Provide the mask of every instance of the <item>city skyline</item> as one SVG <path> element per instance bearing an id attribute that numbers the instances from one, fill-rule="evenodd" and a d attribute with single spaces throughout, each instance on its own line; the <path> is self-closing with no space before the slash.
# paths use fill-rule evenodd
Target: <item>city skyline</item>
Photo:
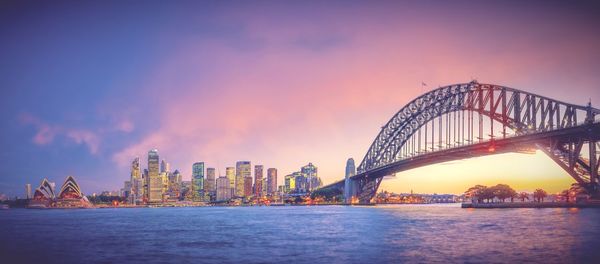
<path id="1" fill-rule="evenodd" d="M 158 148 L 167 156 L 171 167 L 180 169 L 183 179 L 190 180 L 192 163 L 201 160 L 220 170 L 242 159 L 278 168 L 281 179 L 309 161 L 319 165 L 320 175 L 325 184 L 344 178 L 346 159 L 353 158 L 358 166 L 379 130 L 392 115 L 413 98 L 440 85 L 467 82 L 473 79 L 521 89 L 571 103 L 583 105 L 590 101 L 596 108 L 600 103 L 599 53 L 600 38 L 595 27 L 599 20 L 592 7 L 552 2 L 542 4 L 513 2 L 483 4 L 468 2 L 440 3 L 376 3 L 366 6 L 358 1 L 348 5 L 333 1 L 322 4 L 277 4 L 190 3 L 176 8 L 153 2 L 143 7 L 125 3 L 116 8 L 108 2 L 103 10 L 83 5 L 64 10 L 62 5 L 38 7 L 28 3 L 12 3 L 0 11 L 0 33 L 12 39 L 0 43 L 0 53 L 5 59 L 0 66 L 7 95 L 0 99 L 0 116 L 5 121 L 0 137 L 3 148 L 0 184 L 0 193 L 22 196 L 25 183 L 36 185 L 40 178 L 59 179 L 72 174 L 86 193 L 118 189 L 130 175 L 132 157 L 140 156 L 140 164 L 148 164 L 146 154 L 149 149 Z M 506 154 L 435 165 L 403 172 L 383 181 L 382 188 L 398 192 L 414 189 L 420 192 L 459 193 L 475 183 L 507 182 L 521 191 L 542 187 L 554 192 L 566 188 L 573 180 L 550 159 L 540 152 L 532 155 Z"/>

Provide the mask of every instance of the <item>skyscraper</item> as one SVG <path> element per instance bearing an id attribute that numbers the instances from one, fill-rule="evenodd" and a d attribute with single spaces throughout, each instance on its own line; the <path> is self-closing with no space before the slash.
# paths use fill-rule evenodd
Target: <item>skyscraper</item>
<path id="1" fill-rule="evenodd" d="M 296 184 L 296 173 L 299 173 L 297 172 L 284 176 L 284 192 L 287 193 L 291 193 L 295 192 L 297 187 Z"/>
<path id="2" fill-rule="evenodd" d="M 137 202 L 142 202 L 144 197 L 144 185 L 143 179 L 141 174 L 140 161 L 139 157 L 136 157 L 132 162 L 131 166 L 130 175 L 130 179 L 131 189 L 129 192 L 129 203 L 133 204 Z"/>
<path id="3" fill-rule="evenodd" d="M 351 203 L 352 190 L 352 186 L 350 177 L 354 176 L 356 173 L 355 164 L 353 158 L 349 158 L 347 161 L 346 166 L 345 180 L 344 189 L 344 194 L 345 202 L 347 203 Z"/>
<path id="4" fill-rule="evenodd" d="M 267 194 L 269 195 L 273 195 L 277 190 L 277 169 L 275 168 L 269 168 L 267 171 Z"/>
<path id="5" fill-rule="evenodd" d="M 247 177 L 251 178 L 250 179 L 250 195 L 252 192 L 252 184 L 251 169 L 251 165 L 250 161 L 238 161 L 236 164 L 235 190 L 235 196 L 240 197 L 246 196 L 245 195 L 245 182 Z"/>
<path id="6" fill-rule="evenodd" d="M 205 193 L 205 195 L 210 197 L 214 197 L 216 192 L 215 179 L 215 168 L 207 168 L 206 171 L 206 178 L 204 187 Z"/>
<path id="7" fill-rule="evenodd" d="M 216 201 L 224 201 L 228 200 L 232 198 L 232 194 L 230 185 L 230 181 L 226 176 L 222 176 L 216 179 Z"/>
<path id="8" fill-rule="evenodd" d="M 160 176 L 159 171 L 159 155 L 157 149 L 153 149 L 148 152 L 148 202 L 153 203 L 162 202 L 163 180 Z"/>
<path id="9" fill-rule="evenodd" d="M 255 172 L 254 185 L 254 193 L 255 197 L 262 197 L 263 195 L 263 165 L 255 165 L 254 172 Z"/>
<path id="10" fill-rule="evenodd" d="M 143 190 L 143 192 L 142 190 L 143 195 L 141 199 L 143 200 L 141 201 L 148 201 L 148 170 L 147 168 L 143 170 L 142 178 L 143 186 L 142 185 Z"/>
<path id="11" fill-rule="evenodd" d="M 204 162 L 197 162 L 193 164 L 192 171 L 192 187 L 194 192 L 192 196 L 196 199 L 203 199 L 204 195 Z"/>
<path id="12" fill-rule="evenodd" d="M 172 199 L 179 199 L 181 195 L 181 175 L 179 171 L 175 170 L 174 172 L 169 174 L 169 183 L 168 188 L 169 198 Z"/>
<path id="13" fill-rule="evenodd" d="M 317 174 L 317 167 L 315 166 L 311 163 L 307 164 L 309 165 L 304 166 L 301 168 L 301 172 L 305 178 L 306 182 L 304 188 L 309 192 L 321 186 L 321 181 Z"/>
<path id="14" fill-rule="evenodd" d="M 356 170 L 355 165 L 353 158 L 350 158 L 347 160 L 345 172 L 346 177 L 351 177 L 355 175 L 356 174 Z"/>
<path id="15" fill-rule="evenodd" d="M 251 197 L 253 194 L 253 188 L 252 177 L 250 176 L 246 177 L 244 177 L 244 181 L 243 197 Z"/>
<path id="16" fill-rule="evenodd" d="M 233 167 L 226 167 L 226 176 L 229 180 L 230 184 L 229 189 L 230 187 L 231 196 L 232 198 L 235 194 L 235 168 Z"/>
<path id="17" fill-rule="evenodd" d="M 165 172 L 170 172 L 170 164 L 163 159 L 161 162 L 160 172 L 162 173 Z"/>
<path id="18" fill-rule="evenodd" d="M 170 173 L 164 172 L 160 172 L 159 175 L 161 179 L 162 187 L 161 196 L 162 194 L 162 200 L 165 201 L 167 197 L 166 195 L 168 191 L 169 180 L 168 175 Z"/>
<path id="19" fill-rule="evenodd" d="M 31 199 L 32 197 L 31 183 L 30 185 L 29 183 L 25 185 L 26 195 L 26 199 Z"/>

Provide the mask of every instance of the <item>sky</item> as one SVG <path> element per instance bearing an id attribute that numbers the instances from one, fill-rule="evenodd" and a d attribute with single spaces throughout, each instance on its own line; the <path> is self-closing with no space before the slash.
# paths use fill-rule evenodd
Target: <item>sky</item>
<path id="1" fill-rule="evenodd" d="M 1 1 L 0 6 L 0 117 L 3 121 L 0 132 L 0 192 L 12 196 L 24 196 L 24 185 L 29 182 L 35 188 L 44 177 L 61 184 L 68 174 L 75 176 L 85 194 L 119 189 L 128 178 L 130 162 L 139 155 L 145 169 L 148 150 L 157 148 L 161 157 L 183 173 L 184 180 L 190 180 L 192 162 L 202 161 L 222 174 L 239 159 L 278 169 L 280 184 L 285 176 L 312 161 L 326 184 L 343 178 L 346 159 L 352 157 L 359 163 L 382 126 L 404 105 L 428 89 L 475 80 L 516 88 L 571 103 L 600 105 L 600 15 L 600 4 L 579 1 L 261 1 Z M 566 188 L 574 181 L 542 153 L 532 154 L 505 154 L 433 165 L 396 174 L 395 178 L 385 180 L 381 188 L 395 192 L 461 193 L 471 185 L 507 183 L 519 190 L 531 190 L 541 187 L 553 193 Z"/>

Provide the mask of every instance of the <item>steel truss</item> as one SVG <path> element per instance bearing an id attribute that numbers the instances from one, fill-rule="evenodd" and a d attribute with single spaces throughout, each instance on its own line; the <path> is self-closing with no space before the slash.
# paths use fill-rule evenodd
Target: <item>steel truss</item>
<path id="1" fill-rule="evenodd" d="M 472 81 L 468 83 L 445 86 L 426 93 L 414 99 L 396 113 L 382 129 L 370 147 L 358 168 L 358 174 L 352 179 L 358 182 L 357 196 L 362 203 L 368 203 L 374 196 L 384 176 L 381 171 L 388 173 L 402 170 L 393 168 L 394 164 L 406 164 L 413 160 L 439 152 L 479 145 L 485 143 L 493 149 L 495 141 L 525 136 L 564 169 L 581 185 L 592 191 L 598 191 L 598 149 L 600 149 L 598 134 L 592 127 L 597 128 L 600 110 L 587 106 L 574 105 L 512 88 Z M 535 136 L 580 127 L 590 127 L 587 133 L 576 130 L 570 134 L 543 138 L 538 141 Z M 588 158 L 584 158 L 581 151 L 587 145 Z"/>

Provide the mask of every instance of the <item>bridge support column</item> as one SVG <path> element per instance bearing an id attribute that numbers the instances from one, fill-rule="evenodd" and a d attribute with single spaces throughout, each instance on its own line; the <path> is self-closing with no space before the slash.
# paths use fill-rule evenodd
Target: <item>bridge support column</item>
<path id="1" fill-rule="evenodd" d="M 347 175 L 346 174 L 344 185 L 344 203 L 349 204 L 351 203 L 352 199 L 352 193 L 353 195 L 352 188 L 352 179 Z"/>
<path id="2" fill-rule="evenodd" d="M 599 182 L 598 175 L 598 164 L 596 148 L 596 142 L 590 140 L 589 145 L 589 156 L 590 178 L 590 183 L 595 192 L 599 192 L 599 185 L 598 187 Z"/>
<path id="3" fill-rule="evenodd" d="M 374 178 L 370 178 L 366 175 L 365 177 L 357 181 L 357 187 L 358 194 L 357 192 L 358 199 L 360 204 L 371 204 L 371 200 L 375 197 L 377 190 L 383 178 L 383 177 Z"/>

